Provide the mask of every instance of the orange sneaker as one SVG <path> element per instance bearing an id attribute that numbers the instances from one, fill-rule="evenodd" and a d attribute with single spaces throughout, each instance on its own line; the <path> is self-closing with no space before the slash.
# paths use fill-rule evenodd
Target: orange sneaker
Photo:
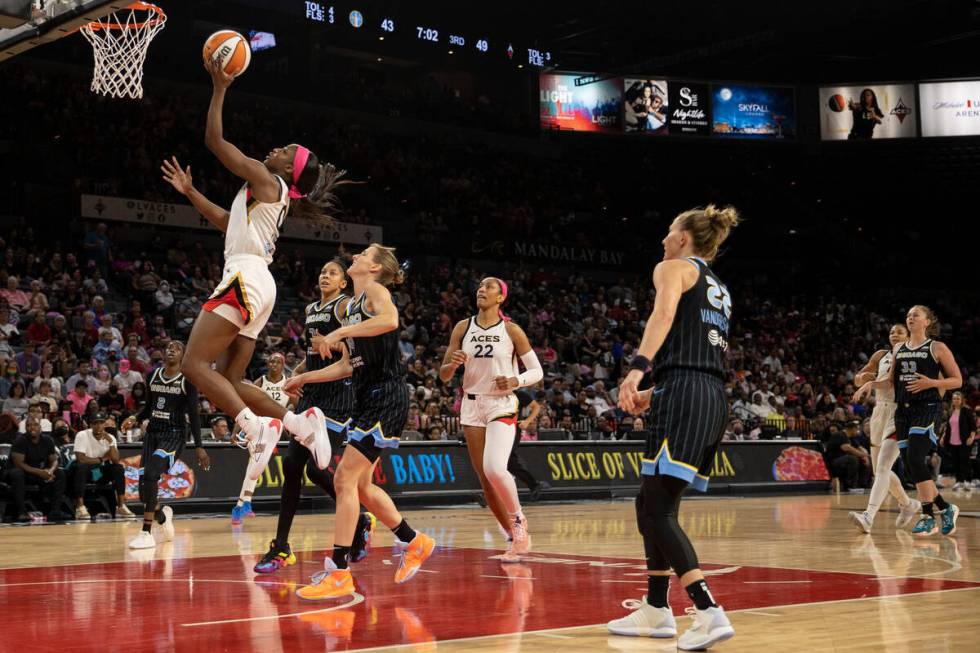
<path id="1" fill-rule="evenodd" d="M 328 600 L 351 596 L 356 591 L 350 569 L 338 570 L 331 558 L 326 558 L 324 564 L 325 570 L 314 575 L 311 585 L 305 586 L 296 591 L 298 597 L 308 600 Z"/>
<path id="2" fill-rule="evenodd" d="M 416 537 L 409 543 L 402 556 L 400 564 L 395 575 L 395 582 L 400 584 L 408 581 L 417 573 L 423 563 L 433 552 L 435 545 L 435 540 L 421 532 L 417 532 Z"/>

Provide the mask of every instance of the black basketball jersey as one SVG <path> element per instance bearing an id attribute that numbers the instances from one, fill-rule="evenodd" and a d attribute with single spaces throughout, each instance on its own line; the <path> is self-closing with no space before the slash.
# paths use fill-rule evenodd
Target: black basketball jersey
<path id="1" fill-rule="evenodd" d="M 338 313 L 339 304 L 348 296 L 342 294 L 323 305 L 318 302 L 311 303 L 306 308 L 305 328 L 308 345 L 305 365 L 308 371 L 320 370 L 337 361 L 336 357 L 332 360 L 321 357 L 317 348 L 313 346 L 313 338 L 315 334 L 326 335 L 342 326 L 342 319 Z M 353 406 L 353 399 L 350 379 L 342 379 L 338 381 L 308 384 L 304 388 L 304 396 L 309 395 L 314 405 L 331 413 L 349 413 Z"/>
<path id="2" fill-rule="evenodd" d="M 703 260 L 693 257 L 686 260 L 697 267 L 699 275 L 695 284 L 681 296 L 672 325 L 662 346 L 652 362 L 654 380 L 659 382 L 668 371 L 676 369 L 685 369 L 699 371 L 723 377 L 725 356 L 728 347 L 729 325 L 731 314 L 731 298 L 727 289 Z"/>
<path id="3" fill-rule="evenodd" d="M 941 375 L 941 367 L 932 350 L 933 340 L 929 339 L 916 348 L 911 348 L 908 342 L 901 344 L 894 356 L 893 363 L 895 387 L 895 400 L 899 403 L 937 403 L 941 401 L 938 389 L 933 388 L 914 394 L 908 390 L 908 384 L 915 380 L 918 374 L 937 380 Z"/>
<path id="4" fill-rule="evenodd" d="M 180 373 L 168 379 L 164 373 L 164 368 L 159 368 L 151 374 L 148 384 L 148 400 L 142 416 L 149 419 L 148 430 L 155 432 L 173 431 L 186 432 L 189 424 L 196 441 L 199 445 L 200 429 L 198 394 L 196 387 Z"/>
<path id="5" fill-rule="evenodd" d="M 375 384 L 403 378 L 405 373 L 398 345 L 398 329 L 376 336 L 346 339 L 351 364 L 353 368 L 353 380 L 355 385 Z M 374 316 L 365 310 L 366 295 L 362 293 L 356 298 L 352 299 L 347 308 L 344 320 L 344 326 L 358 324 Z"/>

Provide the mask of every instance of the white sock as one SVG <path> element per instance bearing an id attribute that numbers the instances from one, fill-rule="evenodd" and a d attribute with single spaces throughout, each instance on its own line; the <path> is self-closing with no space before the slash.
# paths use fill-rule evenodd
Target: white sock
<path id="1" fill-rule="evenodd" d="M 246 406 L 235 418 L 236 423 L 245 434 L 246 438 L 250 441 L 257 439 L 260 427 L 258 417 Z"/>
<path id="2" fill-rule="evenodd" d="M 286 429 L 292 433 L 297 437 L 302 438 L 309 436 L 313 433 L 313 428 L 307 419 L 289 410 L 283 418 L 282 422 Z"/>

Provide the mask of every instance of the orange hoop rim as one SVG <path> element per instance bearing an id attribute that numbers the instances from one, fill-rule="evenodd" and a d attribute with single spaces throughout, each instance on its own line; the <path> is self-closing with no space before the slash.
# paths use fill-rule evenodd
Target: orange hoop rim
<path id="1" fill-rule="evenodd" d="M 166 15 L 162 8 L 150 3 L 138 1 L 127 5 L 126 9 L 133 11 L 143 10 L 155 15 L 150 19 L 137 23 L 132 23 L 124 24 L 116 22 L 106 23 L 95 21 L 89 23 L 84 27 L 94 31 L 104 29 L 127 30 L 125 29 L 136 30 L 141 29 L 146 26 L 156 26 L 166 21 Z"/>

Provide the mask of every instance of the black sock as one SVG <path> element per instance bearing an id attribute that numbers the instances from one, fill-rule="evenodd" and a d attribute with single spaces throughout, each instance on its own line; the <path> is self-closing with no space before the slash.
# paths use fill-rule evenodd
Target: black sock
<path id="1" fill-rule="evenodd" d="M 392 531 L 399 540 L 405 543 L 410 543 L 416 537 L 416 532 L 408 525 L 406 520 L 403 518 L 396 528 L 392 529 Z"/>
<path id="2" fill-rule="evenodd" d="M 338 569 L 348 569 L 348 561 L 351 548 L 350 546 L 342 546 L 334 544 L 333 550 L 332 559 Z"/>
<path id="3" fill-rule="evenodd" d="M 941 495 L 937 493 L 937 495 L 934 500 L 934 504 L 940 511 L 944 511 L 948 508 L 949 504 L 945 501 Z"/>
<path id="4" fill-rule="evenodd" d="M 164 514 L 161 509 L 157 509 L 154 514 L 155 519 L 157 523 L 161 524 L 165 523 L 166 519 Z"/>
<path id="5" fill-rule="evenodd" d="M 698 610 L 705 610 L 711 607 L 717 607 L 717 606 L 708 588 L 706 581 L 702 580 L 691 582 L 685 589 Z"/>
<path id="6" fill-rule="evenodd" d="M 933 502 L 922 502 L 922 510 L 923 514 L 930 517 L 934 517 L 933 510 Z"/>
<path id="7" fill-rule="evenodd" d="M 146 532 L 150 534 L 153 521 L 151 520 L 146 520 L 144 519 L 142 528 L 143 532 Z"/>
<path id="8" fill-rule="evenodd" d="M 668 593 L 670 581 L 670 576 L 652 575 L 648 575 L 648 584 L 647 603 L 656 608 L 664 608 L 669 607 L 668 598 Z"/>

